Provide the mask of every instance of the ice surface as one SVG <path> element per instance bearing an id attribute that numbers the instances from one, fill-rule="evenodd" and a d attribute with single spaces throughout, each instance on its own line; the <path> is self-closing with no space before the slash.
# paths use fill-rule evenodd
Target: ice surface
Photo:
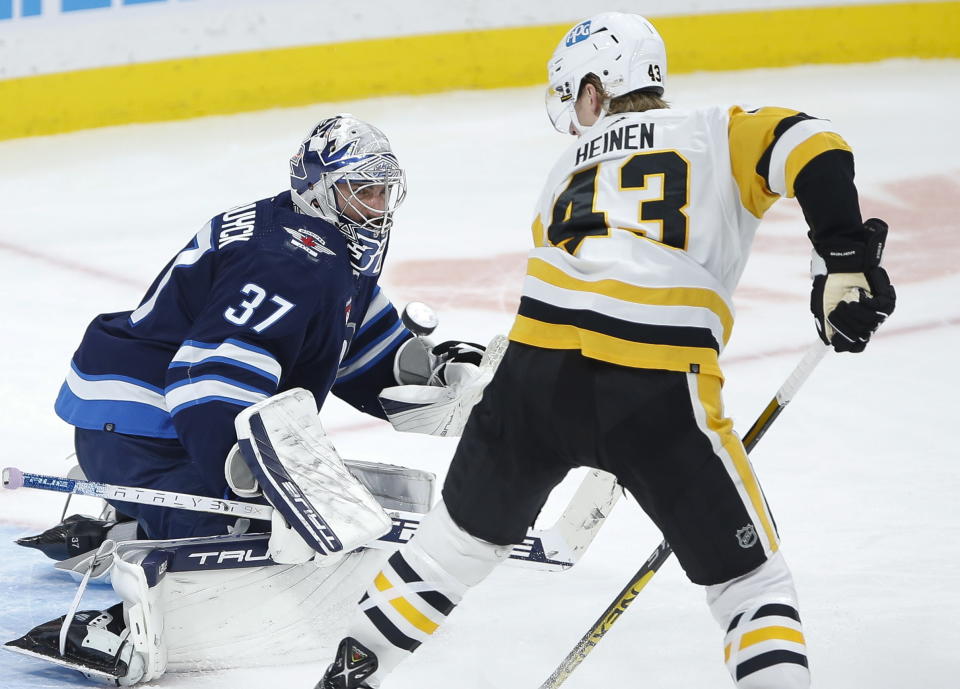
<path id="1" fill-rule="evenodd" d="M 896 61 L 877 64 L 674 76 L 669 93 L 676 106 L 735 102 L 793 107 L 834 120 L 855 150 L 864 217 L 883 216 L 892 226 L 886 262 L 899 294 L 898 310 L 864 355 L 829 355 L 753 454 L 798 584 L 815 686 L 952 689 L 960 675 L 960 508 L 960 452 L 950 430 L 956 421 L 960 330 L 960 233 L 957 229 L 960 159 L 958 61 Z M 40 472 L 65 474 L 72 431 L 52 413 L 52 404 L 82 330 L 95 313 L 133 308 L 156 272 L 216 212 L 278 192 L 286 186 L 288 158 L 315 119 L 349 110 L 386 130 L 409 174 L 410 196 L 400 211 L 383 283 L 396 304 L 415 299 L 433 304 L 442 318 L 436 337 L 483 341 L 508 328 L 518 296 L 532 208 L 546 172 L 567 140 L 551 131 L 538 88 L 332 104 L 181 122 L 123 127 L 0 143 L 0 431 L 4 440 L 2 463 Z M 477 689 L 538 686 L 661 539 L 634 502 L 621 501 L 584 560 L 567 574 L 545 574 L 504 567 L 469 595 L 445 627 L 390 679 L 389 689 Z M 815 337 L 808 311 L 807 244 L 801 212 L 793 202 L 780 202 L 762 227 L 737 296 L 738 323 L 725 356 L 727 410 L 743 433 Z M 576 687 L 726 687 L 719 633 L 698 591 L 672 559 L 565 686 Z M 10 539 L 56 522 L 63 496 L 25 491 L 0 492 L 0 632 L 6 640 L 66 611 L 74 586 L 39 554 L 12 546 Z M 343 456 L 399 462 L 443 475 L 455 441 L 401 435 L 333 400 L 323 409 L 324 422 Z M 323 668 L 315 664 L 164 677 L 156 686 L 240 689 L 266 686 L 313 687 Z M 82 685 L 73 673 L 0 653 L 0 685 L 9 689 Z M 574 488 L 565 482 L 547 505 L 543 520 L 551 519 Z"/>

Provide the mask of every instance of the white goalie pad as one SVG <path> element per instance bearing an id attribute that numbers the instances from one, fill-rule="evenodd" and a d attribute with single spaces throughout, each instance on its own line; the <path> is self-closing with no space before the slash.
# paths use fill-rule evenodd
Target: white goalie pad
<path id="1" fill-rule="evenodd" d="M 392 521 L 367 488 L 349 472 L 322 428 L 313 396 L 309 391 L 297 388 L 272 397 L 242 411 L 235 420 L 238 441 L 243 458 L 252 471 L 265 497 L 312 550 L 321 555 L 350 551 L 384 535 L 391 529 Z"/>
<path id="2" fill-rule="evenodd" d="M 395 465 L 377 462 L 345 459 L 344 463 L 346 467 L 370 492 L 381 506 L 388 510 L 400 510 L 423 514 L 428 513 L 434 504 L 435 475 L 431 472 Z"/>
<path id="3" fill-rule="evenodd" d="M 346 632 L 353 607 L 374 575 L 382 566 L 389 552 L 363 549 L 335 558 L 322 558 L 302 564 L 277 565 L 268 556 L 265 534 L 154 541 L 137 541 L 118 545 L 108 565 L 114 590 L 123 601 L 130 672 L 117 681 L 123 686 L 154 682 L 168 671 L 177 672 L 274 665 L 281 656 L 285 662 L 321 662 Z M 87 671 L 88 676 L 114 682 L 111 676 Z"/>
<path id="4" fill-rule="evenodd" d="M 166 642 L 168 650 L 168 670 L 175 672 L 273 665 L 282 657 L 284 663 L 320 662 L 328 658 L 331 650 L 346 633 L 353 607 L 388 556 L 387 552 L 376 550 L 353 551 L 324 568 L 316 566 L 316 562 L 327 563 L 327 557 L 302 564 L 167 573 L 163 591 L 166 614 Z"/>
<path id="5" fill-rule="evenodd" d="M 356 601 L 389 555 L 417 531 L 421 515 L 407 512 L 396 518 L 391 533 L 361 549 L 300 564 L 278 564 L 271 557 L 268 534 L 256 533 L 163 541 L 133 541 L 117 544 L 110 571 L 117 591 L 124 600 L 132 641 L 137 647 L 137 671 L 146 681 L 155 680 L 165 671 L 187 671 L 276 664 L 278 656 L 289 662 L 321 662 L 344 634 Z M 590 469 L 557 521 L 547 528 L 531 530 L 524 542 L 513 548 L 506 562 L 548 571 L 562 571 L 572 567 L 589 547 L 621 493 L 612 474 Z M 93 553 L 57 564 L 84 573 L 94 564 L 90 577 L 101 575 Z M 409 470 L 377 464 L 373 470 L 394 476 Z"/>
<path id="6" fill-rule="evenodd" d="M 324 558 L 301 564 L 277 565 L 270 560 L 264 535 L 249 535 L 156 541 L 141 541 L 120 545 L 111 570 L 115 589 L 124 600 L 124 609 L 137 652 L 144 658 L 146 671 L 139 682 L 155 680 L 166 671 L 176 672 L 273 665 L 282 657 L 285 662 L 320 662 L 346 632 L 353 606 L 390 553 L 378 550 L 358 550 L 334 559 Z"/>
<path id="7" fill-rule="evenodd" d="M 505 336 L 499 335 L 492 339 L 487 346 L 476 376 L 463 383 L 446 386 L 406 385 L 385 388 L 378 397 L 389 420 L 396 430 L 441 436 L 460 437 L 472 409 L 480 401 L 484 389 L 492 378 L 509 342 Z"/>

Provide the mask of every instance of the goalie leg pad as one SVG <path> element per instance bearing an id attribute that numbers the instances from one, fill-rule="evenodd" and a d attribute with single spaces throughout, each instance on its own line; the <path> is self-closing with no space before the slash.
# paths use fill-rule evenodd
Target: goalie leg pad
<path id="1" fill-rule="evenodd" d="M 322 428 L 312 394 L 302 389 L 294 389 L 267 399 L 246 409 L 237 416 L 235 423 L 241 452 L 269 502 L 277 509 L 295 531 L 313 550 L 322 555 L 352 550 L 387 533 L 392 525 L 391 520 L 370 493 L 346 468 Z"/>
<path id="2" fill-rule="evenodd" d="M 424 514 L 430 511 L 434 504 L 435 475 L 430 472 L 389 464 L 348 459 L 343 461 L 347 468 L 370 492 L 384 509 L 394 509 Z"/>
<path id="3" fill-rule="evenodd" d="M 797 603 L 797 598 L 791 574 L 782 555 L 779 551 L 762 565 L 745 575 L 724 583 L 706 587 L 708 603 L 715 618 L 726 630 L 724 642 L 724 658 L 729 671 L 739 689 L 808 689 L 810 681 L 805 643 Z"/>

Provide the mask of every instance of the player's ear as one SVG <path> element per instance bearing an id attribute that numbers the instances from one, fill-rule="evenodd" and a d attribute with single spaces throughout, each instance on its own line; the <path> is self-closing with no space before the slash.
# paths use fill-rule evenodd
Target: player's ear
<path id="1" fill-rule="evenodd" d="M 593 83 L 587 83 L 585 85 L 583 94 L 587 99 L 591 112 L 596 116 L 600 115 L 602 103 L 602 99 L 599 91 Z"/>

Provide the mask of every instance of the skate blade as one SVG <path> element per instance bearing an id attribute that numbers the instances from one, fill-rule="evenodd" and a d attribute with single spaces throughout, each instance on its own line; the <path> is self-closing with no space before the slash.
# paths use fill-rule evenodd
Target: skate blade
<path id="1" fill-rule="evenodd" d="M 43 661 L 66 668 L 75 670 L 89 676 L 116 684 L 119 675 L 105 671 L 101 668 L 92 666 L 77 660 L 73 660 L 67 657 L 46 655 L 19 644 L 24 643 L 32 643 L 23 638 L 4 643 L 3 648 L 11 652 Z"/>

